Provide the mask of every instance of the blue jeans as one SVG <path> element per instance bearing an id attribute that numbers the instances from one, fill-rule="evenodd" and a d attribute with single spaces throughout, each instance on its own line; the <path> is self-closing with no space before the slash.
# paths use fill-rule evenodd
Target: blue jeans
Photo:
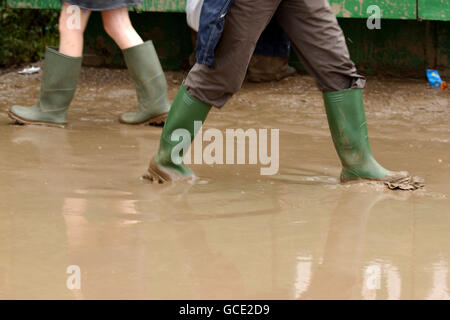
<path id="1" fill-rule="evenodd" d="M 276 20 L 272 19 L 268 26 L 266 28 L 261 35 L 257 43 L 254 53 L 254 55 L 273 57 L 288 57 L 290 54 L 290 42 L 283 30 Z"/>

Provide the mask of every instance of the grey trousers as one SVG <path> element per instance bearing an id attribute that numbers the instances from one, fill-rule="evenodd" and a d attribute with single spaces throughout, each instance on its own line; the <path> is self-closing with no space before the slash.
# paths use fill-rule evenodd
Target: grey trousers
<path id="1" fill-rule="evenodd" d="M 222 36 L 216 49 L 214 64 L 210 67 L 198 63 L 193 66 L 185 81 L 185 87 L 192 96 L 206 103 L 220 108 L 239 90 L 243 83 L 248 65 L 260 35 L 272 18 L 275 17 L 291 41 L 293 48 L 306 70 L 316 79 L 319 89 L 325 92 L 364 87 L 365 78 L 358 74 L 354 64 L 350 59 L 344 36 L 335 16 L 330 7 L 328 0 L 235 0 L 227 16 Z"/>

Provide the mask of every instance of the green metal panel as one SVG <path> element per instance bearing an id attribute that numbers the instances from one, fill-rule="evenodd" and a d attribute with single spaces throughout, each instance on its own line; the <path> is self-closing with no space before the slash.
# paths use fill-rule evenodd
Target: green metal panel
<path id="1" fill-rule="evenodd" d="M 366 18 L 372 15 L 372 13 L 367 13 L 367 8 L 372 5 L 376 5 L 380 7 L 381 11 L 381 17 L 391 19 L 416 19 L 417 15 L 417 0 L 329 0 L 332 10 L 338 17 L 351 18 Z M 422 0 L 425 1 L 433 1 L 431 0 Z"/>
<path id="2" fill-rule="evenodd" d="M 6 0 L 6 5 L 7 7 L 16 8 L 25 8 L 44 9 L 59 9 L 61 8 L 61 4 L 59 0 Z"/>
<path id="3" fill-rule="evenodd" d="M 329 0 L 332 9 L 338 17 L 351 18 L 366 18 L 372 14 L 367 12 L 367 8 L 372 5 L 376 5 L 380 7 L 381 11 L 381 17 L 391 19 L 416 19 L 418 17 L 422 19 L 437 20 L 450 20 L 450 0 Z M 144 0 L 142 4 L 138 6 L 138 10 L 146 11 L 165 12 L 184 12 L 186 4 L 186 0 Z M 59 9 L 61 7 L 60 0 L 0 0 L 5 6 L 13 8 Z"/>
<path id="4" fill-rule="evenodd" d="M 142 4 L 137 8 L 144 11 L 167 12 L 184 12 L 185 10 L 186 4 L 186 0 L 144 0 Z"/>
<path id="5" fill-rule="evenodd" d="M 178 70 L 187 66 L 189 56 L 193 50 L 191 38 L 191 31 L 186 22 L 186 16 L 182 13 L 144 12 L 130 12 L 130 18 L 138 34 L 145 40 L 152 40 L 154 44 L 162 65 L 167 70 Z M 94 11 L 89 22 L 85 34 L 84 64 L 98 66 L 102 65 L 124 67 L 123 55 L 121 51 L 111 38 L 105 33 L 100 14 Z"/>
<path id="6" fill-rule="evenodd" d="M 186 0 L 144 0 L 143 3 L 138 6 L 138 10 L 146 11 L 167 12 L 184 12 L 186 4 Z M 24 8 L 47 9 L 60 9 L 61 5 L 60 0 L 6 0 L 6 6 L 13 8 Z"/>
<path id="7" fill-rule="evenodd" d="M 418 0 L 419 5 L 418 12 L 418 17 L 425 20 L 435 20 L 450 21 L 450 0 Z"/>

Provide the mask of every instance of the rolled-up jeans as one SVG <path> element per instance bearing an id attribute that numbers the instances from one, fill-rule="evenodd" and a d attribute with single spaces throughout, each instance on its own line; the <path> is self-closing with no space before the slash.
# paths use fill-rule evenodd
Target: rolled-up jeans
<path id="1" fill-rule="evenodd" d="M 220 108 L 239 90 L 243 83 L 248 65 L 260 35 L 273 17 L 277 20 L 290 40 L 292 47 L 306 70 L 316 79 L 319 89 L 325 92 L 364 87 L 365 81 L 364 77 L 358 74 L 355 66 L 350 57 L 343 33 L 327 0 L 235 0 L 227 16 L 222 36 L 214 53 L 214 64 L 209 67 L 198 63 L 193 66 L 185 81 L 185 87 L 190 94 L 201 101 Z"/>

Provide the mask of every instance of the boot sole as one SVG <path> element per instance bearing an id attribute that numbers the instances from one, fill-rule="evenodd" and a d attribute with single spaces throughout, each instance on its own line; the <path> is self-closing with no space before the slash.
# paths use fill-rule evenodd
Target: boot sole
<path id="1" fill-rule="evenodd" d="M 146 120 L 142 122 L 134 123 L 130 123 L 123 121 L 119 116 L 119 122 L 123 124 L 132 125 L 152 125 L 157 126 L 162 125 L 164 124 L 167 117 L 168 113 L 164 113 L 159 115 L 158 115 Z"/>
<path id="2" fill-rule="evenodd" d="M 168 180 L 166 176 L 161 174 L 157 171 L 153 170 L 150 168 L 148 168 L 148 172 L 145 174 L 144 174 L 143 178 L 148 180 L 154 183 L 162 184 L 170 181 L 172 180 Z"/>
<path id="3" fill-rule="evenodd" d="M 20 117 L 16 115 L 10 111 L 8 111 L 8 116 L 17 123 L 23 125 L 39 125 L 43 126 L 54 127 L 65 128 L 66 126 L 66 124 L 59 124 L 47 122 L 38 121 L 25 119 Z"/>
<path id="4" fill-rule="evenodd" d="M 195 176 L 184 176 L 170 172 L 159 166 L 153 157 L 148 168 L 146 175 L 145 173 L 142 178 L 149 180 L 154 183 L 162 184 L 169 182 L 175 182 L 191 180 L 195 179 Z"/>

